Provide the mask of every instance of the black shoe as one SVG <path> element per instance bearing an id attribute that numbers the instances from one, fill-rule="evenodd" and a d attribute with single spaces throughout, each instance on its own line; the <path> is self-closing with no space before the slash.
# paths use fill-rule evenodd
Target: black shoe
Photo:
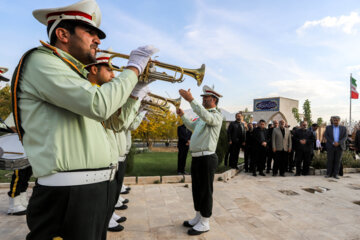
<path id="1" fill-rule="evenodd" d="M 333 177 L 336 179 L 341 179 L 336 175 Z"/>
<path id="2" fill-rule="evenodd" d="M 116 221 L 116 222 L 120 223 L 123 222 L 124 222 L 128 219 L 125 217 L 121 217 L 117 220 Z"/>
<path id="3" fill-rule="evenodd" d="M 188 227 L 192 228 L 194 226 L 190 224 L 189 221 L 184 221 L 183 224 L 184 227 Z"/>
<path id="4" fill-rule="evenodd" d="M 328 175 L 323 176 L 326 178 L 327 178 L 331 177 Z"/>
<path id="5" fill-rule="evenodd" d="M 266 173 L 270 173 L 270 170 L 266 170 Z"/>
<path id="6" fill-rule="evenodd" d="M 126 191 L 120 192 L 120 194 L 128 194 L 129 192 L 127 189 Z"/>
<path id="7" fill-rule="evenodd" d="M 277 176 L 277 174 L 273 173 L 272 176 Z"/>
<path id="8" fill-rule="evenodd" d="M 109 228 L 108 226 L 108 231 L 113 232 L 119 232 L 125 229 L 124 228 L 123 226 L 119 224 L 120 225 L 115 226 L 117 227 L 113 227 Z"/>
<path id="9" fill-rule="evenodd" d="M 267 176 L 262 172 L 260 172 L 259 175 L 263 176 Z"/>
<path id="10" fill-rule="evenodd" d="M 255 173 L 251 174 L 256 177 L 258 175 Z"/>
<path id="11" fill-rule="evenodd" d="M 126 190 L 129 191 L 131 190 L 131 187 L 126 187 Z"/>
<path id="12" fill-rule="evenodd" d="M 295 173 L 291 170 L 287 171 L 290 173 Z"/>
<path id="13" fill-rule="evenodd" d="M 280 174 L 281 177 L 285 177 L 285 175 L 284 174 Z"/>
<path id="14" fill-rule="evenodd" d="M 293 176 L 300 176 L 300 173 L 297 173 Z"/>
<path id="15" fill-rule="evenodd" d="M 129 201 L 130 200 L 126 199 L 125 200 L 121 202 L 124 204 L 130 203 L 129 202 Z"/>
<path id="16" fill-rule="evenodd" d="M 10 215 L 19 216 L 26 215 L 26 210 L 23 211 L 11 213 L 6 214 L 8 215 Z"/>
<path id="17" fill-rule="evenodd" d="M 119 207 L 115 207 L 116 210 L 124 210 L 128 208 L 128 206 L 124 204 L 123 205 Z"/>
<path id="18" fill-rule="evenodd" d="M 245 173 L 249 172 L 246 168 L 245 170 Z"/>
<path id="19" fill-rule="evenodd" d="M 192 228 L 193 229 L 189 229 L 188 231 L 188 235 L 195 236 L 195 235 L 199 235 L 203 233 L 208 232 L 208 230 L 206 231 L 198 231 Z"/>

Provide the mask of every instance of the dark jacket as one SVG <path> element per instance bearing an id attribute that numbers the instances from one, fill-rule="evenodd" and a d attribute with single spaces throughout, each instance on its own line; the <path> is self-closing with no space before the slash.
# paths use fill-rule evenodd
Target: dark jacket
<path id="1" fill-rule="evenodd" d="M 254 129 L 251 131 L 247 130 L 246 133 L 246 146 L 245 144 L 246 149 L 249 149 L 253 148 L 256 143 L 255 141 L 254 134 Z"/>
<path id="2" fill-rule="evenodd" d="M 304 129 L 300 128 L 296 130 L 294 136 L 296 150 L 295 148 L 295 151 L 297 151 L 312 152 L 313 150 L 315 138 L 312 132 L 307 129 Z M 305 144 L 301 144 L 300 141 L 301 140 L 306 140 L 306 142 Z"/>
<path id="3" fill-rule="evenodd" d="M 258 127 L 254 129 L 254 137 L 256 145 L 254 145 L 258 148 L 264 148 L 261 144 L 264 142 L 268 142 L 267 135 L 267 131 L 266 129 L 262 129 L 259 127 Z"/>
<path id="4" fill-rule="evenodd" d="M 186 128 L 184 124 L 180 126 L 179 125 L 177 129 L 178 139 L 178 147 L 181 146 L 185 146 L 188 141 L 190 140 L 192 133 L 191 131 Z"/>
<path id="5" fill-rule="evenodd" d="M 357 130 L 355 138 L 355 144 L 354 142 L 356 150 L 358 153 L 360 150 L 360 130 Z"/>
<path id="6" fill-rule="evenodd" d="M 235 122 L 231 122 L 227 130 L 228 136 L 228 141 L 231 141 L 236 144 L 241 144 L 245 142 L 246 140 L 246 133 L 244 124 L 240 122 L 234 121 Z"/>
<path id="7" fill-rule="evenodd" d="M 335 147 L 333 145 L 334 140 L 333 131 L 333 126 L 332 125 L 328 126 L 327 125 L 324 135 L 327 141 L 326 144 L 327 151 L 328 150 Z M 347 138 L 347 131 L 345 126 L 339 126 L 339 144 L 342 150 L 346 150 L 346 144 L 345 142 Z"/>

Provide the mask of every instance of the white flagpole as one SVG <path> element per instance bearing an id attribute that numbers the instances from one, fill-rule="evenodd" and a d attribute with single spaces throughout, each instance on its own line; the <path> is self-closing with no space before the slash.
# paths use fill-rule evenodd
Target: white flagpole
<path id="1" fill-rule="evenodd" d="M 350 107 L 349 122 L 349 131 L 351 128 L 351 115 L 352 107 L 351 109 L 352 105 L 351 107 L 352 101 L 351 95 L 352 91 L 352 72 L 350 75 Z"/>

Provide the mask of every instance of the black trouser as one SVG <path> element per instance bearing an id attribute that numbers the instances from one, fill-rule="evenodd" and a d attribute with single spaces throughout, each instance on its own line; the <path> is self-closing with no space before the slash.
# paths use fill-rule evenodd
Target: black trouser
<path id="1" fill-rule="evenodd" d="M 67 240 L 77 240 L 81 239 L 92 240 L 102 240 L 106 238 L 108 224 L 114 210 L 117 181 L 113 180 L 92 184 L 73 186 L 56 187 L 48 186 L 43 186 L 36 183 L 27 209 L 27 222 L 30 232 L 25 239 L 30 240 L 39 240 L 52 239 L 55 237 L 60 237 Z"/>
<path id="2" fill-rule="evenodd" d="M 293 150 L 288 154 L 288 158 L 287 169 L 289 172 L 293 170 L 294 166 L 294 150 Z"/>
<path id="3" fill-rule="evenodd" d="M 280 175 L 284 175 L 285 172 L 287 167 L 288 156 L 288 152 L 284 151 L 276 151 L 275 154 L 273 169 L 273 175 L 277 175 L 279 169 L 280 172 Z"/>
<path id="4" fill-rule="evenodd" d="M 23 169 L 14 170 L 14 171 L 10 185 L 10 191 L 8 192 L 8 196 L 13 198 L 19 195 L 23 192 L 26 192 L 28 185 L 29 180 L 32 174 L 32 170 L 31 166 L 30 166 Z"/>
<path id="5" fill-rule="evenodd" d="M 228 148 L 228 149 L 225 155 L 224 164 L 226 166 L 228 166 L 229 160 L 229 158 L 231 146 L 229 143 Z"/>
<path id="6" fill-rule="evenodd" d="M 251 163 L 253 156 L 252 158 L 251 152 L 251 150 L 252 152 L 251 147 L 247 146 L 245 147 L 244 156 L 244 168 L 247 172 L 249 170 L 249 166 L 251 169 Z"/>
<path id="7" fill-rule="evenodd" d="M 258 173 L 263 172 L 265 166 L 267 151 L 266 147 L 260 146 L 256 148 L 254 152 L 255 152 L 256 158 L 255 156 L 256 160 L 254 162 L 253 169 L 252 169 L 255 174 L 257 169 L 260 172 Z M 253 162 L 252 160 L 251 162 Z"/>
<path id="8" fill-rule="evenodd" d="M 241 143 L 239 142 L 234 142 L 231 144 L 230 153 L 229 166 L 232 168 L 236 168 L 238 164 L 238 160 L 240 151 Z"/>
<path id="9" fill-rule="evenodd" d="M 191 166 L 192 188 L 192 192 L 195 211 L 200 211 L 202 217 L 206 217 L 207 218 L 211 217 L 212 213 L 213 199 L 212 194 L 213 196 L 213 187 L 214 175 L 217 168 L 218 162 L 218 158 L 216 154 L 211 155 L 204 156 L 198 157 L 194 157 L 193 156 Z"/>
<path id="10" fill-rule="evenodd" d="M 304 175 L 308 175 L 309 171 L 310 161 L 310 149 L 309 151 L 305 151 L 300 149 L 299 148 L 296 152 L 295 156 L 296 160 L 296 174 L 300 174 L 300 173 Z M 302 166 L 302 171 L 301 168 L 301 164 Z"/>
<path id="11" fill-rule="evenodd" d="M 271 165 L 273 158 L 275 162 L 275 153 L 272 151 L 273 150 L 268 148 L 267 150 L 266 163 L 266 170 L 269 171 L 271 170 Z M 264 168 L 265 170 L 265 165 Z"/>
<path id="12" fill-rule="evenodd" d="M 189 150 L 189 146 L 188 146 L 184 144 L 179 144 L 178 149 L 178 161 L 177 172 L 180 173 L 184 173 L 185 171 L 186 162 L 187 156 Z"/>
<path id="13" fill-rule="evenodd" d="M 343 150 L 340 148 L 342 147 L 332 147 L 328 149 L 327 150 L 327 175 L 330 176 L 337 176 L 339 173 L 342 156 Z"/>
<path id="14" fill-rule="evenodd" d="M 115 206 L 120 196 L 120 194 L 122 187 L 125 174 L 126 168 L 126 160 L 122 162 L 119 161 L 118 164 L 118 169 L 116 177 L 117 181 L 116 196 L 115 194 L 116 199 L 115 204 Z"/>

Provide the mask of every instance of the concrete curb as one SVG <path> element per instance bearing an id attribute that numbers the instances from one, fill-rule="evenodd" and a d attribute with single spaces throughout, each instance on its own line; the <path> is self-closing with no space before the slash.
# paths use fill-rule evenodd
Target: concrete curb
<path id="1" fill-rule="evenodd" d="M 160 184 L 183 183 L 191 183 L 191 175 L 172 175 L 170 176 L 143 176 L 139 177 L 133 176 L 123 178 L 126 185 L 133 185 Z M 243 170 L 244 167 L 243 164 L 238 166 L 239 169 L 231 169 L 224 172 L 220 174 L 215 174 L 214 181 L 222 181 L 227 182 L 230 180 Z M 318 169 L 310 168 L 310 175 L 326 175 L 326 169 Z M 360 168 L 343 168 L 344 173 L 360 173 Z M 10 183 L 0 183 L 0 188 L 9 188 Z M 34 187 L 36 183 L 32 182 L 29 182 L 29 187 Z"/>

